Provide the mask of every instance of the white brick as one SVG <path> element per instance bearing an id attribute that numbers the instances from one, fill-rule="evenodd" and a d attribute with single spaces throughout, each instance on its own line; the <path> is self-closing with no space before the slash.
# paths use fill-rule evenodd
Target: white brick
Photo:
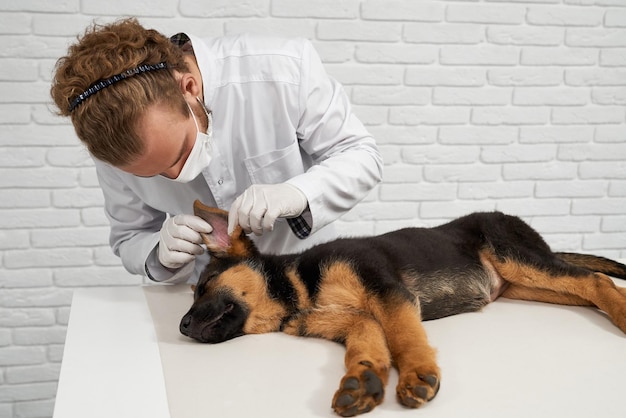
<path id="1" fill-rule="evenodd" d="M 492 45 L 482 45 L 478 46 L 442 46 L 440 53 L 440 63 L 447 65 L 516 65 L 519 61 L 520 52 L 518 47 Z"/>
<path id="2" fill-rule="evenodd" d="M 3 149 L 0 155 L 0 167 L 6 168 L 19 167 L 27 167 L 32 168 L 44 166 L 46 150 L 43 148 L 36 148 L 8 147 Z"/>
<path id="3" fill-rule="evenodd" d="M 437 219 L 437 221 L 431 223 L 437 225 L 438 225 L 443 223 L 442 219 L 448 220 L 466 215 L 473 212 L 488 211 L 493 211 L 495 206 L 493 201 L 469 201 L 462 204 L 456 204 L 452 202 L 425 202 L 420 205 L 420 211 L 419 213 L 420 219 Z"/>
<path id="4" fill-rule="evenodd" d="M 26 105 L 0 104 L 0 125 L 9 124 L 29 124 L 31 116 L 30 106 Z"/>
<path id="5" fill-rule="evenodd" d="M 384 184 L 399 183 L 420 183 L 423 179 L 422 173 L 424 168 L 418 166 L 407 164 L 394 164 L 393 166 L 385 167 L 384 172 Z"/>
<path id="6" fill-rule="evenodd" d="M 370 128 L 370 132 L 376 137 L 378 142 L 382 144 L 414 145 L 417 144 L 428 144 L 436 142 L 437 129 L 435 127 L 413 126 L 383 126 L 378 128 Z"/>
<path id="7" fill-rule="evenodd" d="M 5 327 L 36 327 L 51 326 L 56 323 L 54 312 L 48 308 L 16 308 L 6 309 L 0 308 L 0 326 Z"/>
<path id="8" fill-rule="evenodd" d="M 626 179 L 626 162 L 622 161 L 608 162 L 606 161 L 601 163 L 595 162 L 582 162 L 579 166 L 579 174 L 581 179 Z"/>
<path id="9" fill-rule="evenodd" d="M 519 24 L 523 23 L 526 10 L 524 6 L 511 5 L 479 4 L 464 4 L 452 3 L 448 5 L 446 16 L 446 20 L 452 22 L 494 23 L 495 24 Z"/>
<path id="10" fill-rule="evenodd" d="M 87 167 L 79 169 L 79 173 L 78 177 L 79 181 L 79 185 L 83 187 L 92 188 L 99 187 L 99 183 L 95 167 Z"/>
<path id="11" fill-rule="evenodd" d="M 566 161 L 608 161 L 613 160 L 622 161 L 626 160 L 626 143 L 619 144 L 604 144 L 600 145 L 596 144 L 586 144 L 560 145 L 558 153 L 558 159 Z"/>
<path id="12" fill-rule="evenodd" d="M 85 208 L 81 209 L 80 216 L 83 225 L 88 227 L 101 226 L 109 226 L 109 221 L 105 214 L 103 207 L 97 207 L 95 208 Z"/>
<path id="13" fill-rule="evenodd" d="M 545 162 L 553 160 L 556 157 L 557 149 L 555 145 L 508 145 L 504 146 L 484 146 L 480 154 L 480 161 L 488 163 L 509 163 L 532 162 Z"/>
<path id="14" fill-rule="evenodd" d="M 610 29 L 604 28 L 600 29 L 594 28 L 570 28 L 566 33 L 566 45 L 577 47 L 626 47 L 626 29 Z"/>
<path id="15" fill-rule="evenodd" d="M 224 32 L 228 35 L 238 34 L 245 32 L 274 36 L 291 37 L 302 37 L 311 39 L 316 37 L 316 22 L 296 18 L 292 19 L 269 20 L 265 19 L 257 20 L 241 20 L 227 21 L 224 25 L 225 29 Z"/>
<path id="16" fill-rule="evenodd" d="M 49 206 L 51 201 L 50 196 L 50 189 L 6 189 L 4 190 L 0 189 L 0 208 L 44 208 Z"/>
<path id="17" fill-rule="evenodd" d="M 16 188 L 39 188 L 62 187 L 71 187 L 76 185 L 76 175 L 73 170 L 48 168 L 23 168 L 0 168 L 0 188 L 5 188 L 9 187 Z"/>
<path id="18" fill-rule="evenodd" d="M 198 17 L 204 18 L 209 17 L 264 17 L 268 15 L 268 2 L 265 0 L 235 1 L 227 0 L 215 0 L 208 3 L 202 0 L 180 0 L 179 10 L 183 16 Z M 176 8 L 176 2 L 161 0 L 162 5 L 167 5 L 168 11 L 171 7 L 171 11 L 175 16 Z M 136 13 L 143 14 L 141 10 Z"/>
<path id="19" fill-rule="evenodd" d="M 46 156 L 48 161 L 51 166 L 64 167 L 86 167 L 93 166 L 94 164 L 92 159 L 86 148 L 81 145 L 69 147 L 55 147 L 48 150 Z"/>
<path id="20" fill-rule="evenodd" d="M 456 182 L 488 182 L 497 181 L 500 177 L 501 167 L 493 165 L 445 165 L 437 166 L 429 165 L 424 168 L 424 177 L 426 181 L 433 182 L 453 183 Z"/>
<path id="21" fill-rule="evenodd" d="M 80 224 L 79 212 L 75 210 L 34 209 L 10 210 L 0 209 L 0 228 L 22 228 L 76 226 Z"/>
<path id="22" fill-rule="evenodd" d="M 60 208 L 81 208 L 97 206 L 102 206 L 104 201 L 102 191 L 98 188 L 82 188 L 78 189 L 56 190 L 52 192 L 52 201 L 54 206 Z"/>
<path id="23" fill-rule="evenodd" d="M 9 418 L 14 416 L 13 413 L 13 404 L 9 403 L 1 403 L 0 406 L 0 416 Z M 1 380 L 0 378 L 0 382 L 1 384 Z"/>
<path id="24" fill-rule="evenodd" d="M 622 142 L 626 141 L 626 129 L 623 124 L 621 125 L 606 125 L 604 126 L 600 125 L 595 128 L 595 135 L 594 137 L 595 141 L 603 143 L 608 142 Z"/>
<path id="25" fill-rule="evenodd" d="M 365 66 L 361 65 L 331 65 L 326 66 L 328 73 L 334 78 L 344 85 L 358 84 L 363 85 L 397 85 L 401 84 L 404 76 L 404 69 L 398 66 L 372 65 Z"/>
<path id="26" fill-rule="evenodd" d="M 597 51 L 592 49 L 582 48 L 550 47 L 523 47 L 521 52 L 520 63 L 523 65 L 539 65 L 543 66 L 547 65 L 552 66 L 557 65 L 561 66 L 594 65 L 597 63 L 598 55 Z"/>
<path id="27" fill-rule="evenodd" d="M 86 14 L 91 15 L 101 15 L 110 16 L 114 10 L 115 15 L 122 16 L 153 16 L 172 17 L 176 16 L 177 3 L 166 0 L 152 0 L 148 8 L 144 2 L 131 2 L 124 0 L 111 0 L 107 2 L 93 1 L 86 1 L 81 3 L 81 11 Z M 201 15 L 207 7 L 207 3 L 188 0 L 181 0 L 181 14 L 188 6 L 191 2 L 195 7 L 196 15 Z"/>
<path id="28" fill-rule="evenodd" d="M 380 186 L 380 197 L 381 201 L 437 201 L 441 200 L 448 201 L 452 201 L 456 199 L 457 185 L 451 183 L 445 184 L 421 183 L 419 184 L 384 184 Z"/>
<path id="29" fill-rule="evenodd" d="M 403 161 L 410 164 L 422 165 L 437 164 L 471 164 L 478 160 L 480 153 L 480 148 L 476 146 L 449 146 L 434 145 L 430 146 L 422 146 L 404 147 L 401 152 Z"/>
<path id="30" fill-rule="evenodd" d="M 336 19 L 354 19 L 358 17 L 359 1 L 355 0 L 318 0 L 313 2 L 305 0 L 272 0 L 270 8 L 272 16 L 283 17 L 302 17 L 313 18 Z M 262 10 L 265 2 L 257 1 L 257 9 Z M 224 1 L 224 6 L 237 4 L 237 2 L 228 2 Z"/>
<path id="31" fill-rule="evenodd" d="M 486 70 L 477 68 L 441 67 L 407 67 L 405 75 L 405 81 L 406 85 L 425 86 L 471 86 L 476 87 L 486 85 Z"/>
<path id="32" fill-rule="evenodd" d="M 626 197 L 626 181 L 623 181 L 615 180 L 610 182 L 609 191 L 608 195 L 614 197 L 612 196 L 619 197 Z"/>
<path id="33" fill-rule="evenodd" d="M 504 199 L 496 202 L 496 209 L 503 212 L 522 217 L 554 215 L 568 215 L 570 212 L 570 199 Z"/>
<path id="34" fill-rule="evenodd" d="M 387 120 L 388 106 L 379 106 L 357 105 L 353 107 L 353 111 L 357 116 L 366 126 L 373 125 L 379 125 L 384 124 Z"/>
<path id="35" fill-rule="evenodd" d="M 508 88 L 496 88 L 492 87 L 472 88 L 438 87 L 433 88 L 433 103 L 437 105 L 472 105 L 476 106 L 489 105 L 505 105 L 511 103 L 512 94 L 512 90 Z"/>
<path id="36" fill-rule="evenodd" d="M 38 80 L 38 65 L 37 60 L 14 58 L 2 58 L 0 61 L 0 81 L 10 81 L 14 82 L 19 81 L 34 81 Z M 5 110 L 5 107 L 1 108 Z"/>
<path id="37" fill-rule="evenodd" d="M 92 16 L 83 16 L 60 14 L 42 14 L 33 16 L 32 26 L 34 34 L 48 36 L 75 36 L 78 34 L 82 34 L 88 26 L 90 26 L 93 21 Z"/>
<path id="38" fill-rule="evenodd" d="M 45 0 L 25 0 L 16 2 L 9 1 L 3 2 L 2 9 L 4 11 L 33 12 L 44 13 L 77 13 L 80 9 L 80 5 L 78 1 L 74 0 L 59 0 L 54 2 L 50 2 Z"/>
<path id="39" fill-rule="evenodd" d="M 498 127 L 488 127 L 472 126 L 468 127 L 462 126 L 442 126 L 439 132 L 439 142 L 443 144 L 454 145 L 473 145 L 482 144 L 486 145 L 505 144 L 513 143 L 517 139 L 518 133 L 518 128 L 502 126 Z"/>
<path id="40" fill-rule="evenodd" d="M 553 106 L 578 106 L 588 104 L 590 93 L 588 88 L 552 88 L 530 87 L 519 87 L 514 90 L 513 95 L 513 104 L 523 106 L 531 105 L 534 106 L 538 105 Z"/>
<path id="41" fill-rule="evenodd" d="M 603 68 L 599 69 L 583 68 L 569 68 L 565 70 L 565 80 L 566 84 L 574 86 L 622 86 L 626 85 L 626 68 Z"/>
<path id="42" fill-rule="evenodd" d="M 608 48 L 600 51 L 600 64 L 603 66 L 626 66 L 626 49 L 622 48 Z"/>
<path id="43" fill-rule="evenodd" d="M 488 70 L 487 77 L 489 84 L 497 86 L 559 86 L 563 81 L 564 70 L 558 68 L 495 68 Z"/>
<path id="44" fill-rule="evenodd" d="M 399 20 L 415 22 L 417 21 L 436 22 L 442 21 L 444 17 L 445 5 L 440 2 L 434 1 L 422 1 L 418 2 L 409 0 L 367 0 L 359 3 L 361 3 L 361 15 L 364 19 L 373 20 Z"/>
<path id="45" fill-rule="evenodd" d="M 401 86 L 389 86 L 385 87 L 371 86 L 366 87 L 355 87 L 352 96 L 353 103 L 362 105 L 364 104 L 371 105 L 375 104 L 384 105 L 422 105 L 430 103 L 431 92 L 430 88 L 411 87 Z"/>
<path id="46" fill-rule="evenodd" d="M 623 216 L 604 216 L 602 220 L 602 224 L 600 230 L 602 232 L 626 232 L 626 216 L 622 215 Z"/>
<path id="47" fill-rule="evenodd" d="M 371 202 L 373 203 L 360 204 L 347 214 L 341 218 L 345 221 L 359 221 L 363 220 L 368 221 L 407 219 L 407 218 L 412 219 L 416 217 L 418 205 L 417 203 L 401 203 L 395 202 L 391 203 Z"/>
<path id="48" fill-rule="evenodd" d="M 354 43 L 350 42 L 329 41 L 325 42 L 315 42 L 314 40 L 313 45 L 324 63 L 340 63 L 350 61 L 355 54 L 356 47 Z"/>
<path id="49" fill-rule="evenodd" d="M 36 269 L 30 269 L 10 270 L 6 269 L 0 270 L 0 281 L 4 288 L 18 288 L 41 287 L 52 285 L 52 272 L 49 270 Z"/>
<path id="50" fill-rule="evenodd" d="M 584 181 L 578 180 L 576 181 L 552 181 L 538 182 L 535 189 L 535 196 L 539 198 L 568 197 L 604 197 L 608 188 L 608 185 L 607 181 L 600 180 L 594 181 Z"/>
<path id="51" fill-rule="evenodd" d="M 89 228 L 81 229 L 71 228 L 37 229 L 31 232 L 31 241 L 34 248 L 78 247 L 104 245 L 108 244 L 108 236 L 109 228 L 101 227 L 103 228 Z"/>
<path id="52" fill-rule="evenodd" d="M 57 384 L 55 383 L 33 383 L 18 385 L 5 385 L 0 392 L 0 402 L 15 401 L 39 400 L 43 398 L 53 398 L 56 393 Z"/>
<path id="53" fill-rule="evenodd" d="M 583 242 L 583 249 L 593 251 L 607 249 L 622 249 L 626 247 L 626 233 L 608 233 L 604 232 L 604 233 L 593 234 L 585 236 Z"/>
<path id="54" fill-rule="evenodd" d="M 598 216 L 536 216 L 529 220 L 529 224 L 539 232 L 542 234 L 555 233 L 592 233 L 598 230 L 602 218 Z"/>
<path id="55" fill-rule="evenodd" d="M 13 331 L 13 338 L 16 345 L 24 346 L 43 345 L 53 343 L 65 343 L 66 327 L 53 326 L 51 327 L 38 327 L 18 328 Z"/>
<path id="56" fill-rule="evenodd" d="M 520 129 L 520 143 L 573 143 L 590 142 L 594 136 L 594 130 L 593 126 L 584 125 L 572 126 L 551 126 L 522 126 Z"/>
<path id="57" fill-rule="evenodd" d="M 626 27 L 626 9 L 619 9 L 610 9 L 606 10 L 604 18 L 604 25 L 607 27 Z"/>
<path id="58" fill-rule="evenodd" d="M 400 41 L 402 26 L 396 23 L 380 22 L 366 22 L 344 21 L 339 22 L 329 21 L 319 21 L 317 31 L 318 38 L 322 40 L 331 40 L 374 41 L 380 41 L 395 42 Z"/>
<path id="59" fill-rule="evenodd" d="M 598 26 L 602 24 L 603 14 L 603 9 L 592 9 L 584 7 L 579 7 L 541 6 L 539 7 L 529 7 L 526 17 L 529 24 L 536 25 L 565 26 Z"/>
<path id="60" fill-rule="evenodd" d="M 487 183 L 483 182 L 475 183 L 469 182 L 460 184 L 459 187 L 458 197 L 461 199 L 474 199 L 478 200 L 483 199 L 497 200 L 501 199 L 518 198 L 532 198 L 535 184 L 536 183 L 528 181 L 509 181 L 505 182 L 493 182 Z"/>
<path id="61" fill-rule="evenodd" d="M 13 249 L 24 249 L 29 247 L 30 243 L 29 239 L 29 235 L 27 231 L 13 230 L 0 230 L 0 250 Z"/>
<path id="62" fill-rule="evenodd" d="M 44 400 L 24 401 L 15 403 L 15 416 L 21 418 L 32 418 L 49 417 L 53 415 L 54 405 L 54 399 L 47 399 L 49 400 Z"/>
<path id="63" fill-rule="evenodd" d="M 5 289 L 0 295 L 0 307 L 15 308 L 29 308 L 50 307 L 69 306 L 72 298 L 72 290 L 66 289 L 61 289 L 48 288 L 44 289 Z M 28 364 L 26 363 L 15 363 L 18 364 Z M 0 359 L 3 357 L 0 354 Z"/>
<path id="64" fill-rule="evenodd" d="M 502 45 L 526 45 L 549 46 L 553 46 L 562 45 L 564 38 L 564 29 L 558 28 L 530 27 L 508 26 L 491 26 L 487 28 L 487 41 L 491 43 Z"/>
<path id="65" fill-rule="evenodd" d="M 479 125 L 520 125 L 539 124 L 543 125 L 548 123 L 550 119 L 550 110 L 544 107 L 527 107 L 523 108 L 517 107 L 499 107 L 477 107 L 472 109 L 471 118 L 471 123 Z"/>
<path id="66" fill-rule="evenodd" d="M 12 269 L 40 267 L 54 267 L 77 266 L 83 266 L 91 264 L 91 250 L 86 248 L 55 248 L 53 249 L 45 249 L 17 250 L 5 251 L 4 258 L 4 264 L 7 268 Z"/>
<path id="67" fill-rule="evenodd" d="M 12 58 L 17 57 L 23 58 L 52 59 L 57 59 L 67 53 L 67 43 L 68 39 L 61 37 L 11 36 L 4 36 L 3 39 L 4 44 L 2 49 L 0 49 L 0 57 Z M 36 86 L 32 85 L 24 86 L 21 88 L 28 87 L 28 92 L 42 99 L 41 103 L 46 101 L 48 96 L 49 85 L 42 83 Z M 13 93 L 20 93 L 19 89 L 16 88 L 9 90 Z"/>
<path id="68" fill-rule="evenodd" d="M 356 46 L 355 55 L 356 60 L 364 63 L 419 64 L 432 64 L 436 62 L 438 58 L 438 50 L 435 46 L 421 45 L 393 44 L 381 43 L 361 43 Z M 404 70 L 403 66 L 397 68 Z M 376 67 L 368 66 L 368 72 L 370 67 Z"/>
<path id="69" fill-rule="evenodd" d="M 6 347 L 12 344 L 12 337 L 11 335 L 12 333 L 10 329 L 0 329 L 0 347 Z M 4 376 L 2 372 L 2 369 L 0 369 L 0 384 L 5 383 L 3 382 Z"/>
<path id="70" fill-rule="evenodd" d="M 467 24 L 444 24 L 412 23 L 407 23 L 404 25 L 403 36 L 404 41 L 411 43 L 444 44 L 479 44 L 485 40 L 485 33 L 483 28 L 477 25 Z"/>
<path id="71" fill-rule="evenodd" d="M 0 347 L 0 366 L 9 366 L 20 365 L 39 364 L 45 362 L 46 358 L 45 353 L 45 349 L 42 347 L 30 347 L 13 346 L 9 347 Z"/>
<path id="72" fill-rule="evenodd" d="M 545 162 L 543 163 L 512 163 L 503 166 L 503 179 L 507 181 L 532 180 L 568 180 L 575 179 L 577 175 L 578 164 L 561 162 Z"/>
<path id="73" fill-rule="evenodd" d="M 54 274 L 54 279 L 56 286 L 61 287 L 88 286 L 135 286 L 141 284 L 141 277 L 138 275 L 132 275 L 126 271 L 123 267 L 119 266 L 107 267 L 100 266 L 98 267 L 72 268 L 65 268 L 57 269 Z"/>
<path id="74" fill-rule="evenodd" d="M 48 344 L 47 356 L 49 361 L 56 362 L 61 362 L 63 357 L 64 351 L 64 345 L 58 344 L 50 344 L 49 346 Z"/>
<path id="75" fill-rule="evenodd" d="M 553 108 L 552 121 L 555 124 L 582 124 L 580 123 L 591 124 L 623 123 L 625 119 L 626 113 L 625 107 L 615 106 L 595 106 L 591 107 L 569 107 Z"/>
<path id="76" fill-rule="evenodd" d="M 626 105 L 626 87 L 597 87 L 592 89 L 591 100 L 593 104 L 606 105 Z"/>
<path id="77" fill-rule="evenodd" d="M 578 215 L 618 215 L 623 213 L 623 209 L 626 204 L 626 198 L 618 198 L 604 199 L 600 201 L 597 199 L 584 199 L 574 199 L 572 203 L 572 213 Z"/>
<path id="78" fill-rule="evenodd" d="M 461 107 L 451 106 L 439 107 L 429 106 L 425 107 L 411 106 L 392 107 L 389 112 L 389 121 L 391 124 L 404 125 L 446 125 L 467 124 L 470 119 L 470 107 Z"/>

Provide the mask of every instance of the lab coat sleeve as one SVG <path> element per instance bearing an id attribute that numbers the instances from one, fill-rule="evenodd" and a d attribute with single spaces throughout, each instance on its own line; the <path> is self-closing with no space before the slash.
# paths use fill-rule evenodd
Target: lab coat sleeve
<path id="1" fill-rule="evenodd" d="M 147 276 L 154 280 L 166 282 L 177 281 L 185 281 L 193 271 L 193 266 L 185 266 L 175 271 L 168 270 L 154 262 L 156 250 L 159 240 L 159 232 L 166 218 L 166 214 L 145 204 L 122 179 L 117 170 L 102 162 L 96 161 L 96 167 L 98 178 L 104 197 L 104 205 L 105 213 L 110 223 L 110 245 L 114 253 L 119 256 L 125 269 L 131 273 Z"/>
<path id="2" fill-rule="evenodd" d="M 302 84 L 300 98 L 300 118 L 297 131 L 300 147 L 314 160 L 314 165 L 305 173 L 292 178 L 287 182 L 297 187 L 307 196 L 312 222 L 312 233 L 340 217 L 366 196 L 381 179 L 383 162 L 375 141 L 358 118 L 353 113 L 347 94 L 339 83 L 327 75 L 319 57 L 309 42 L 305 40 L 305 47 L 302 63 Z"/>

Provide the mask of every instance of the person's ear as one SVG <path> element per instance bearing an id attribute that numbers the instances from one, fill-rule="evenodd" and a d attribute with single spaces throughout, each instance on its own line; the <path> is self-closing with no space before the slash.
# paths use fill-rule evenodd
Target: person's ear
<path id="1" fill-rule="evenodd" d="M 201 84 L 192 73 L 182 73 L 178 80 L 179 86 L 184 97 L 185 96 L 189 95 L 194 98 L 201 96 Z"/>

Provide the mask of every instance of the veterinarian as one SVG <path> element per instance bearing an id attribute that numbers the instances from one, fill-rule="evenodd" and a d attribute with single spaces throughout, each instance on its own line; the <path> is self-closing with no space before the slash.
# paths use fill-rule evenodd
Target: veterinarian
<path id="1" fill-rule="evenodd" d="M 200 234 L 213 231 L 210 224 L 191 214 L 194 200 L 229 210 L 229 231 L 238 224 L 252 236 L 261 251 L 276 253 L 292 252 L 337 237 L 330 224 L 360 201 L 381 180 L 382 160 L 374 140 L 354 114 L 343 88 L 326 74 L 318 55 L 308 40 L 283 39 L 245 35 L 203 39 L 181 33 L 170 38 L 141 26 L 136 19 L 124 19 L 111 24 L 91 26 L 57 63 L 51 90 L 59 114 L 70 117 L 77 134 L 93 158 L 104 199 L 105 211 L 111 225 L 110 244 L 129 272 L 163 282 L 195 282 L 209 258 L 201 244 Z"/>

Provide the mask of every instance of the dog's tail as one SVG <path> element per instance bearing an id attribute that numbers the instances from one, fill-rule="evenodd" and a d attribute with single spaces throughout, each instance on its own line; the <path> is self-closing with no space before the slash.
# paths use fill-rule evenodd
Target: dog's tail
<path id="1" fill-rule="evenodd" d="M 575 253 L 557 252 L 556 256 L 567 263 L 579 267 L 585 268 L 592 271 L 602 273 L 617 278 L 626 280 L 626 265 L 610 259 L 598 256 Z"/>

